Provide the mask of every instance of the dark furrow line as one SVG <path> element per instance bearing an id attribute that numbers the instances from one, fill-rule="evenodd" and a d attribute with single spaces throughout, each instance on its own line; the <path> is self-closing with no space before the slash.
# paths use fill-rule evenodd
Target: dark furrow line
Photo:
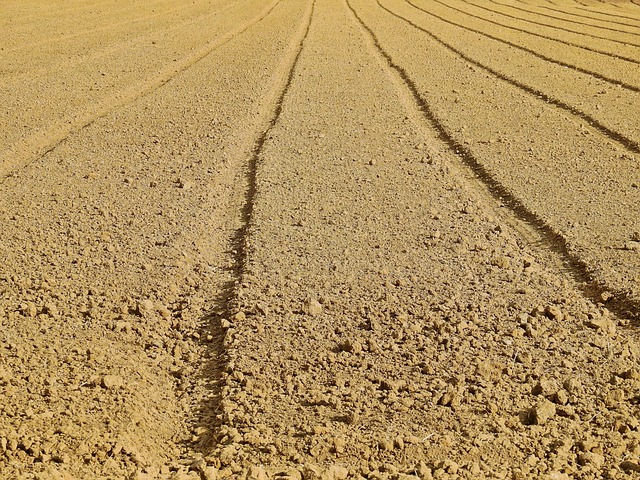
<path id="1" fill-rule="evenodd" d="M 607 16 L 609 16 L 617 18 L 621 18 L 631 20 L 640 21 L 640 19 L 636 17 L 630 17 L 625 15 L 621 15 L 595 10 L 589 8 L 575 7 L 578 9 L 592 13 L 595 13 Z M 584 7 L 588 7 L 588 5 L 586 4 L 580 4 Z"/>
<path id="2" fill-rule="evenodd" d="M 599 131 L 610 139 L 620 144 L 633 153 L 640 153 L 640 144 L 622 134 L 611 129 L 603 124 L 599 121 L 588 114 L 544 92 L 525 84 L 502 73 L 470 57 L 461 51 L 446 42 L 436 35 L 403 16 L 392 11 L 380 3 L 380 0 L 376 0 L 379 6 L 392 15 L 404 21 L 425 34 L 442 46 L 454 53 L 467 62 L 489 73 L 495 77 L 529 94 L 535 98 L 542 100 L 548 104 L 554 106 L 580 118 Z"/>
<path id="3" fill-rule="evenodd" d="M 540 5 L 540 6 L 528 4 L 521 0 L 517 0 L 521 3 L 527 5 L 545 9 L 562 13 L 569 15 L 603 22 L 636 28 L 640 28 L 640 25 L 635 25 L 614 20 L 603 19 L 599 18 L 572 12 L 556 8 L 544 6 Z"/>
<path id="4" fill-rule="evenodd" d="M 490 2 L 501 6 L 515 9 L 524 12 L 553 19 L 556 20 L 585 26 L 595 28 L 611 31 L 618 33 L 636 36 L 640 36 L 640 34 L 633 32 L 629 32 L 613 28 L 591 24 L 580 21 L 567 19 L 564 18 L 538 12 L 519 7 L 498 2 L 495 0 L 489 0 Z M 627 26 L 631 25 L 621 24 Z M 549 8 L 547 7 L 541 7 L 544 8 Z"/>
<path id="5" fill-rule="evenodd" d="M 311 0 L 311 7 L 300 39 L 295 47 L 292 60 L 288 62 L 285 82 L 273 99 L 273 108 L 267 112 L 266 128 L 261 128 L 249 152 L 244 177 L 247 183 L 241 208 L 241 223 L 229 240 L 234 261 L 230 270 L 231 279 L 224 287 L 218 298 L 218 307 L 214 313 L 205 318 L 209 325 L 209 329 L 214 330 L 219 341 L 216 349 L 217 355 L 213 369 L 219 372 L 216 381 L 220 386 L 220 391 L 213 403 L 213 410 L 217 417 L 213 421 L 215 427 L 195 447 L 204 454 L 209 453 L 221 426 L 224 424 L 222 402 L 224 395 L 222 391 L 225 381 L 222 374 L 229 364 L 228 350 L 223 342 L 228 330 L 222 326 L 223 320 L 232 318 L 237 311 L 238 297 L 238 288 L 246 272 L 248 259 L 248 240 L 253 222 L 253 214 L 257 193 L 257 180 L 258 168 L 263 147 L 280 116 L 284 99 L 289 91 L 299 59 L 309 32 L 315 9 L 315 0 Z M 201 406 L 199 413 L 199 421 L 206 427 L 210 428 L 212 420 L 207 418 L 206 412 L 211 410 L 211 406 Z"/>
<path id="6" fill-rule="evenodd" d="M 601 80 L 640 94 L 640 87 L 624 83 L 617 79 L 611 78 L 589 70 L 551 58 L 534 50 L 519 45 L 479 30 L 460 24 L 454 22 L 431 12 L 413 3 L 413 0 L 404 0 L 415 8 L 443 22 L 483 36 L 530 54 L 545 61 L 588 75 Z"/>
<path id="7" fill-rule="evenodd" d="M 562 40 L 526 30 L 511 26 L 473 14 L 449 5 L 439 0 L 432 0 L 435 2 L 453 10 L 457 11 L 466 15 L 501 27 L 548 40 L 588 51 L 598 54 L 617 59 L 640 65 L 640 61 L 627 57 L 603 51 L 589 47 Z"/>
<path id="8" fill-rule="evenodd" d="M 68 130 L 60 132 L 61 128 L 53 132 L 49 131 L 49 135 L 57 136 L 45 145 L 40 144 L 41 140 L 37 139 L 32 141 L 36 144 L 32 145 L 27 141 L 20 147 L 30 153 L 35 149 L 35 155 L 30 158 L 15 160 L 20 155 L 15 153 L 15 145 L 0 156 L 0 185 L 3 179 L 12 174 L 15 170 L 36 161 L 55 149 L 71 135 L 86 128 L 98 119 L 106 116 L 113 111 L 137 100 L 155 91 L 189 68 L 229 42 L 235 39 L 268 16 L 282 0 L 276 0 L 274 4 L 228 37 L 212 46 L 205 47 L 194 54 L 183 57 L 183 65 L 178 64 L 177 68 L 165 71 L 146 82 L 140 82 L 129 89 L 124 89 L 108 97 L 100 100 L 97 112 L 88 112 L 83 117 L 82 112 L 75 115 L 81 119 Z M 5 166 L 2 162 L 9 156 L 13 160 L 10 164 Z"/>
<path id="9" fill-rule="evenodd" d="M 496 201 L 509 207 L 517 219 L 534 228 L 540 236 L 546 248 L 560 256 L 564 261 L 574 279 L 585 296 L 598 305 L 601 301 L 601 295 L 608 291 L 615 292 L 615 297 L 607 305 L 608 310 L 623 318 L 628 318 L 636 322 L 640 321 L 640 301 L 630 297 L 628 293 L 599 282 L 593 279 L 593 269 L 577 255 L 571 252 L 569 242 L 541 217 L 529 208 L 491 173 L 464 143 L 456 139 L 422 96 L 417 86 L 405 69 L 393 60 L 390 54 L 385 51 L 376 35 L 351 6 L 350 0 L 345 0 L 350 9 L 360 24 L 369 34 L 377 51 L 391 70 L 396 72 L 412 96 L 417 108 L 435 131 L 440 139 L 475 175 L 486 187 Z"/>
<path id="10" fill-rule="evenodd" d="M 472 2 L 467 0 L 463 0 L 466 4 L 472 5 L 483 10 L 515 20 L 556 30 L 578 35 L 582 35 L 590 38 L 608 41 L 624 45 L 628 45 L 636 47 L 640 47 L 640 44 L 612 39 L 611 38 L 580 32 L 566 28 L 552 25 L 504 13 Z"/>
<path id="11" fill-rule="evenodd" d="M 257 172 L 262 152 L 264 145 L 281 114 L 284 100 L 291 86 L 297 65 L 310 29 L 315 8 L 315 0 L 312 0 L 311 12 L 301 41 L 300 42 L 287 77 L 285 84 L 276 101 L 272 116 L 268 123 L 267 127 L 256 141 L 253 147 L 251 157 L 248 164 L 248 172 L 247 176 L 248 184 L 245 207 L 243 209 L 243 225 L 239 230 L 235 242 L 237 252 L 237 273 L 239 281 L 245 272 L 248 258 L 247 241 L 252 223 L 254 209 L 257 190 Z"/>

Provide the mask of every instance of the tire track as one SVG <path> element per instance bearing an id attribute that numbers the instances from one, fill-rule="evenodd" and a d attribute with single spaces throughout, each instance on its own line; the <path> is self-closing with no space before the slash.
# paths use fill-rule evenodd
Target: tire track
<path id="1" fill-rule="evenodd" d="M 540 16 L 556 20 L 574 24 L 579 25 L 606 30 L 618 33 L 636 36 L 640 36 L 640 34 L 635 32 L 631 32 L 614 28 L 602 26 L 575 20 L 571 20 L 556 16 L 542 13 L 520 7 L 519 7 L 498 2 L 494 0 L 489 0 L 493 3 L 497 5 Z"/>
<path id="2" fill-rule="evenodd" d="M 630 27 L 635 28 L 639 28 L 640 26 L 613 20 L 602 19 L 581 14 L 567 11 L 560 9 L 545 6 L 541 5 L 535 5 L 531 4 L 518 0 L 522 4 L 548 10 L 566 14 L 567 15 L 593 20 Z"/>
<path id="3" fill-rule="evenodd" d="M 244 32 L 267 16 L 281 0 L 274 0 L 263 9 L 257 16 L 207 44 L 198 50 L 184 57 L 178 61 L 166 65 L 155 75 L 102 99 L 84 112 L 77 113 L 60 124 L 49 129 L 39 134 L 32 135 L 22 142 L 12 146 L 0 156 L 0 178 L 5 177 L 14 170 L 41 158 L 54 149 L 70 135 L 90 125 L 101 117 L 154 91 L 166 84 L 173 78 Z"/>
<path id="4" fill-rule="evenodd" d="M 435 2 L 453 10 L 474 18 L 502 27 L 507 29 L 534 36 L 555 42 L 588 51 L 598 54 L 617 59 L 640 65 L 640 61 L 632 58 L 623 56 L 581 45 L 526 30 L 511 26 L 473 14 L 447 4 L 439 0 L 432 0 Z M 466 3 L 472 4 L 463 0 Z"/>
<path id="5" fill-rule="evenodd" d="M 430 127 L 436 131 L 439 138 L 462 162 L 486 188 L 496 201 L 507 206 L 517 219 L 527 227 L 532 228 L 537 234 L 546 249 L 561 257 L 569 272 L 580 287 L 584 295 L 596 304 L 600 302 L 602 294 L 609 291 L 615 292 L 616 296 L 606 307 L 621 318 L 630 318 L 635 322 L 640 321 L 640 301 L 630 297 L 625 292 L 594 280 L 593 268 L 571 251 L 569 243 L 565 237 L 531 209 L 492 174 L 464 143 L 456 138 L 423 97 L 416 84 L 404 68 L 394 61 L 393 57 L 383 48 L 375 33 L 362 19 L 353 8 L 349 0 L 345 0 L 349 8 L 362 27 L 368 34 L 379 56 L 401 89 L 407 91 L 415 108 L 419 111 Z"/>
<path id="6" fill-rule="evenodd" d="M 403 16 L 394 12 L 380 3 L 380 0 L 376 0 L 377 4 L 391 15 L 401 19 L 418 30 L 426 34 L 432 39 L 467 62 L 487 72 L 497 78 L 548 104 L 561 109 L 585 121 L 595 129 L 610 139 L 618 143 L 628 150 L 634 153 L 640 153 L 640 143 L 639 143 L 608 127 L 596 119 L 584 112 L 546 93 L 506 75 L 470 57 L 450 44 L 446 42 L 436 35 Z"/>
<path id="7" fill-rule="evenodd" d="M 615 141 L 631 152 L 636 153 L 640 153 L 640 145 L 639 143 L 608 127 L 588 114 L 569 104 L 533 87 L 508 76 L 470 57 L 433 33 L 418 25 L 409 19 L 391 10 L 380 3 L 380 0 L 376 0 L 379 6 L 392 15 L 406 22 L 413 27 L 428 35 L 432 39 L 467 62 L 487 72 L 497 78 L 519 89 L 536 98 L 565 111 L 583 120 L 608 138 Z M 406 0 L 409 4 L 414 5 L 410 0 Z"/>
<path id="8" fill-rule="evenodd" d="M 557 60 L 528 48 L 500 38 L 482 31 L 452 21 L 431 12 L 417 5 L 411 0 L 405 0 L 415 8 L 433 17 L 446 23 L 483 36 L 520 50 L 530 54 L 545 61 L 588 75 L 616 86 L 620 86 L 626 89 L 637 93 L 640 92 L 640 87 L 621 82 L 620 80 L 603 75 L 596 72 Z M 461 13 L 466 13 L 460 10 Z"/>
<path id="9" fill-rule="evenodd" d="M 253 143 L 249 148 L 245 171 L 241 181 L 244 185 L 243 201 L 241 203 L 241 217 L 240 226 L 236 231 L 231 240 L 234 262 L 232 280 L 221 293 L 221 310 L 212 323 L 221 325 L 222 319 L 232 318 L 237 312 L 239 291 L 238 287 L 246 274 L 249 252 L 248 240 L 253 226 L 253 214 L 257 193 L 257 173 L 263 148 L 281 114 L 284 100 L 289 90 L 295 74 L 297 65 L 310 29 L 315 9 L 315 0 L 307 0 L 307 6 L 298 30 L 289 45 L 284 58 L 274 75 L 275 79 L 257 117 L 259 120 L 254 130 Z M 218 428 L 224 423 L 219 420 L 223 417 L 223 398 L 218 397 L 212 404 L 201 405 L 196 422 L 209 429 L 211 433 L 201 441 L 196 448 L 204 454 L 208 454 L 215 443 Z M 218 425 L 212 431 L 208 420 L 211 416 L 218 419 Z M 228 348 L 221 341 L 223 355 L 229 360 Z M 220 327 L 223 331 L 220 336 L 226 338 L 231 332 Z M 222 373 L 222 368 L 214 366 L 213 370 Z"/>
<path id="10" fill-rule="evenodd" d="M 565 28 L 531 20 L 521 17 L 504 13 L 472 2 L 468 0 L 462 0 L 463 2 L 488 12 L 509 18 L 514 20 L 536 25 L 555 30 L 562 31 L 572 34 L 585 36 L 590 38 L 612 42 L 623 45 L 626 45 L 640 48 L 640 44 L 613 39 L 606 37 L 580 32 Z M 635 64 L 640 62 L 634 60 Z M 611 55 L 615 55 L 610 53 L 609 53 Z"/>
<path id="11" fill-rule="evenodd" d="M 198 17 L 185 19 L 179 23 L 174 23 L 161 30 L 153 31 L 148 32 L 122 43 L 117 43 L 112 45 L 108 45 L 101 49 L 94 49 L 90 54 L 76 58 L 71 58 L 61 61 L 55 62 L 55 67 L 59 69 L 67 68 L 75 65 L 79 65 L 92 60 L 96 60 L 124 49 L 131 45 L 142 41 L 150 37 L 155 37 L 159 35 L 165 35 L 169 33 L 194 24 L 195 23 L 211 17 L 215 17 L 230 9 L 238 6 L 248 0 L 234 0 L 218 9 Z M 37 73 L 49 73 L 51 70 L 51 66 L 43 66 L 43 67 L 31 70 L 22 71 L 20 76 L 31 76 Z"/>
<path id="12" fill-rule="evenodd" d="M 615 17 L 616 18 L 620 18 L 637 21 L 640 21 L 637 17 L 629 17 L 624 15 L 620 15 L 606 12 L 599 11 L 595 11 L 588 8 L 583 8 L 589 6 L 582 3 L 583 7 L 575 7 L 581 10 L 586 11 L 591 13 L 595 13 L 607 16 Z"/>
<path id="13" fill-rule="evenodd" d="M 3 53 L 9 53 L 22 50 L 35 48 L 44 45 L 50 45 L 61 42 L 78 38 L 83 36 L 110 30 L 114 28 L 148 20 L 187 9 L 193 5 L 191 4 L 169 9 L 165 11 L 141 16 L 136 18 L 113 23 L 96 28 L 73 33 L 52 39 L 45 39 L 31 43 L 24 43 L 19 46 L 3 50 Z"/>

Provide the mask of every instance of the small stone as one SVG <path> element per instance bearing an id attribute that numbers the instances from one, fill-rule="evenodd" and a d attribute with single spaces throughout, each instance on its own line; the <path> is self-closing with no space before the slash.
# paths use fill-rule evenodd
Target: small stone
<path id="1" fill-rule="evenodd" d="M 363 348 L 362 344 L 360 342 L 353 340 L 347 340 L 342 346 L 342 350 L 356 355 L 362 352 Z"/>
<path id="2" fill-rule="evenodd" d="M 36 305 L 32 302 L 27 302 L 21 306 L 21 312 L 26 316 L 31 317 L 35 317 L 37 314 L 37 309 Z"/>
<path id="3" fill-rule="evenodd" d="M 555 405 L 551 402 L 545 399 L 537 405 L 530 410 L 529 418 L 532 424 L 539 425 L 543 425 L 556 414 L 556 409 Z"/>
<path id="4" fill-rule="evenodd" d="M 578 457 L 578 463 L 583 466 L 591 465 L 598 469 L 602 467 L 605 460 L 604 456 L 597 453 L 591 452 L 581 452 Z"/>
<path id="5" fill-rule="evenodd" d="M 574 394 L 578 392 L 581 388 L 581 382 L 576 378 L 571 377 L 573 378 L 566 379 L 563 383 L 564 389 L 566 389 L 569 393 Z"/>
<path id="6" fill-rule="evenodd" d="M 59 316 L 59 311 L 55 303 L 51 302 L 47 302 L 44 307 L 44 312 L 51 316 L 55 318 Z"/>
<path id="7" fill-rule="evenodd" d="M 194 187 L 194 183 L 188 180 L 184 179 L 180 179 L 179 178 L 178 183 L 179 188 L 186 190 L 189 190 L 193 188 Z"/>
<path id="8" fill-rule="evenodd" d="M 379 448 L 384 451 L 393 451 L 394 447 L 394 446 L 393 442 L 389 439 L 381 439 L 379 442 Z"/>
<path id="9" fill-rule="evenodd" d="M 550 319 L 558 321 L 562 321 L 564 319 L 564 315 L 560 309 L 556 306 L 550 305 L 545 308 L 545 315 Z"/>
<path id="10" fill-rule="evenodd" d="M 324 476 L 327 480 L 346 480 L 349 474 L 348 469 L 342 466 L 337 465 L 333 465 L 327 470 Z"/>
<path id="11" fill-rule="evenodd" d="M 267 475 L 263 467 L 262 467 L 254 465 L 250 467 L 249 466 L 248 472 L 246 478 L 246 480 L 267 480 Z"/>
<path id="12" fill-rule="evenodd" d="M 569 399 L 569 395 L 567 391 L 563 389 L 561 389 L 554 395 L 554 399 L 555 403 L 561 405 L 565 405 L 568 403 Z"/>
<path id="13" fill-rule="evenodd" d="M 334 444 L 334 449 L 337 454 L 341 454 L 345 452 L 346 445 L 346 441 L 342 438 L 340 437 L 336 437 L 333 442 Z"/>
<path id="14" fill-rule="evenodd" d="M 376 161 L 375 159 L 370 159 L 369 161 L 369 165 L 371 166 L 375 166 L 377 162 Z"/>
<path id="15" fill-rule="evenodd" d="M 625 399 L 625 394 L 624 390 L 620 389 L 614 389 L 607 393 L 604 400 L 606 405 L 610 407 L 614 407 L 622 403 Z"/>
<path id="16" fill-rule="evenodd" d="M 319 316 L 323 311 L 323 306 L 315 298 L 309 298 L 304 301 L 303 306 L 303 312 L 311 316 Z"/>
<path id="17" fill-rule="evenodd" d="M 548 396 L 553 394 L 557 390 L 557 386 L 555 382 L 551 380 L 545 379 L 541 379 L 532 389 L 532 395 L 543 395 Z"/>
<path id="18" fill-rule="evenodd" d="M 599 331 L 606 334 L 611 335 L 615 334 L 616 330 L 616 326 L 614 322 L 610 319 L 606 317 L 597 317 L 599 318 L 594 318 L 587 321 L 586 325 Z"/>
<path id="19" fill-rule="evenodd" d="M 137 312 L 140 316 L 147 317 L 151 315 L 152 315 L 155 310 L 155 309 L 154 305 L 152 301 L 148 299 L 146 299 L 138 302 L 137 307 Z"/>
<path id="20" fill-rule="evenodd" d="M 116 375 L 105 375 L 102 379 L 101 383 L 102 387 L 109 390 L 119 388 L 123 386 L 123 380 L 120 376 Z"/>
<path id="21" fill-rule="evenodd" d="M 634 231 L 631 235 L 631 240 L 635 242 L 640 242 L 640 231 Z"/>

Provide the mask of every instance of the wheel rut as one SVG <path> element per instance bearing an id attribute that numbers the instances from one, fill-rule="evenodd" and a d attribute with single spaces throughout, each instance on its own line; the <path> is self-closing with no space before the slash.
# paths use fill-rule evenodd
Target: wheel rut
<path id="1" fill-rule="evenodd" d="M 409 4 L 423 12 L 446 23 L 483 36 L 528 53 L 547 62 L 571 69 L 578 72 L 585 74 L 614 85 L 620 85 L 621 87 L 634 92 L 640 92 L 639 86 L 629 84 L 618 79 L 572 64 L 555 59 L 530 48 L 505 40 L 499 37 L 477 29 L 453 21 L 436 14 L 424 8 L 409 0 L 406 0 Z M 445 4 L 442 4 L 461 13 L 467 13 L 461 10 L 458 10 Z M 475 17 L 483 20 L 480 17 Z"/>
<path id="2" fill-rule="evenodd" d="M 621 145 L 626 149 L 634 153 L 640 153 L 640 145 L 639 143 L 608 127 L 593 117 L 571 105 L 531 86 L 523 83 L 496 70 L 472 58 L 443 40 L 438 36 L 407 18 L 393 11 L 381 4 L 379 0 L 376 0 L 379 6 L 390 14 L 407 22 L 415 28 L 425 33 L 431 38 L 469 63 L 478 67 L 494 76 L 498 79 L 516 87 L 536 98 L 570 113 L 585 121 L 595 129 L 609 138 L 615 141 Z M 413 5 L 410 0 L 407 2 Z"/>
<path id="3" fill-rule="evenodd" d="M 253 143 L 249 148 L 250 154 L 243 169 L 243 175 L 237 183 L 243 186 L 241 213 L 241 224 L 233 235 L 230 243 L 233 260 L 232 280 L 227 283 L 219 297 L 214 315 L 207 319 L 207 323 L 216 326 L 219 350 L 224 353 L 211 356 L 212 362 L 203 369 L 212 378 L 218 392 L 224 391 L 224 387 L 220 388 L 220 379 L 227 378 L 229 352 L 233 330 L 229 325 L 229 320 L 233 321 L 238 311 L 238 291 L 244 279 L 246 272 L 253 213 L 257 189 L 257 172 L 263 146 L 281 113 L 284 100 L 296 71 L 296 67 L 312 22 L 315 5 L 315 0 L 309 0 L 298 29 L 290 43 L 274 76 L 274 80 L 268 94 L 264 98 L 258 120 L 254 127 Z M 195 427 L 210 432 L 193 447 L 195 451 L 205 456 L 211 452 L 225 434 L 219 430 L 224 425 L 223 406 L 224 396 L 219 396 L 213 401 L 208 399 L 196 408 Z M 227 359 L 221 363 L 221 358 Z"/>
<path id="4" fill-rule="evenodd" d="M 629 318 L 640 325 L 640 302 L 636 299 L 627 296 L 627 292 L 621 290 L 614 285 L 606 285 L 594 280 L 594 266 L 586 263 L 583 259 L 572 252 L 568 240 L 544 219 L 528 208 L 526 204 L 498 180 L 467 147 L 453 135 L 424 99 L 417 86 L 404 68 L 393 60 L 392 56 L 386 52 L 373 31 L 360 17 L 347 0 L 347 4 L 364 29 L 369 33 L 377 50 L 387 63 L 389 68 L 395 71 L 412 96 L 416 106 L 433 128 L 437 131 L 440 138 L 486 186 L 495 200 L 509 207 L 516 217 L 536 230 L 547 248 L 562 257 L 564 263 L 578 285 L 583 285 L 582 290 L 585 296 L 597 304 L 606 292 L 616 292 L 616 299 L 607 306 L 622 318 Z"/>
<path id="5" fill-rule="evenodd" d="M 536 15 L 555 20 L 562 21 L 573 24 L 596 28 L 611 31 L 620 34 L 626 34 L 634 36 L 640 36 L 640 34 L 635 32 L 631 32 L 624 30 L 587 23 L 575 20 L 569 20 L 552 15 L 540 13 L 535 11 L 507 4 L 494 1 L 490 2 L 499 6 L 511 8 L 522 12 Z M 567 31 L 583 34 L 583 33 L 568 29 Z M 594 37 L 597 38 L 611 40 L 607 37 Z M 555 26 L 544 24 L 541 25 L 557 28 Z M 519 19 L 523 19 L 520 17 L 513 17 Z M 612 40 L 617 42 L 619 40 Z M 620 42 L 623 43 L 627 42 Z"/>
<path id="6" fill-rule="evenodd" d="M 612 52 L 586 46 L 587 45 L 567 41 L 521 28 L 516 27 L 467 12 L 452 6 L 450 4 L 437 0 L 435 2 L 464 14 L 510 30 L 548 40 L 562 44 L 609 57 L 635 64 L 640 64 L 640 61 L 635 58 L 625 56 L 612 53 Z M 481 8 L 485 8 L 476 5 L 471 2 L 464 0 L 464 3 Z"/>
<path id="7" fill-rule="evenodd" d="M 74 112 L 73 117 L 38 134 L 32 135 L 25 140 L 13 145 L 6 151 L 0 154 L 0 178 L 5 177 L 17 169 L 44 157 L 58 146 L 70 135 L 90 125 L 98 119 L 160 88 L 169 82 L 175 77 L 206 57 L 214 51 L 231 41 L 265 18 L 276 7 L 280 0 L 276 0 L 265 7 L 262 12 L 251 20 L 238 26 L 214 40 L 209 44 L 171 64 L 166 65 L 153 76 L 146 79 L 142 82 L 129 86 L 106 98 L 101 99 L 86 110 L 81 112 Z"/>

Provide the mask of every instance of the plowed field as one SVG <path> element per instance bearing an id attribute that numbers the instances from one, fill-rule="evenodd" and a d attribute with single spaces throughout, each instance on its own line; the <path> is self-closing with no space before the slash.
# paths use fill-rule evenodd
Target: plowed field
<path id="1" fill-rule="evenodd" d="M 6 0 L 0 8 L 0 478 L 27 480 L 136 479 L 346 480 L 640 478 L 640 3 L 636 0 L 150 0 Z"/>

